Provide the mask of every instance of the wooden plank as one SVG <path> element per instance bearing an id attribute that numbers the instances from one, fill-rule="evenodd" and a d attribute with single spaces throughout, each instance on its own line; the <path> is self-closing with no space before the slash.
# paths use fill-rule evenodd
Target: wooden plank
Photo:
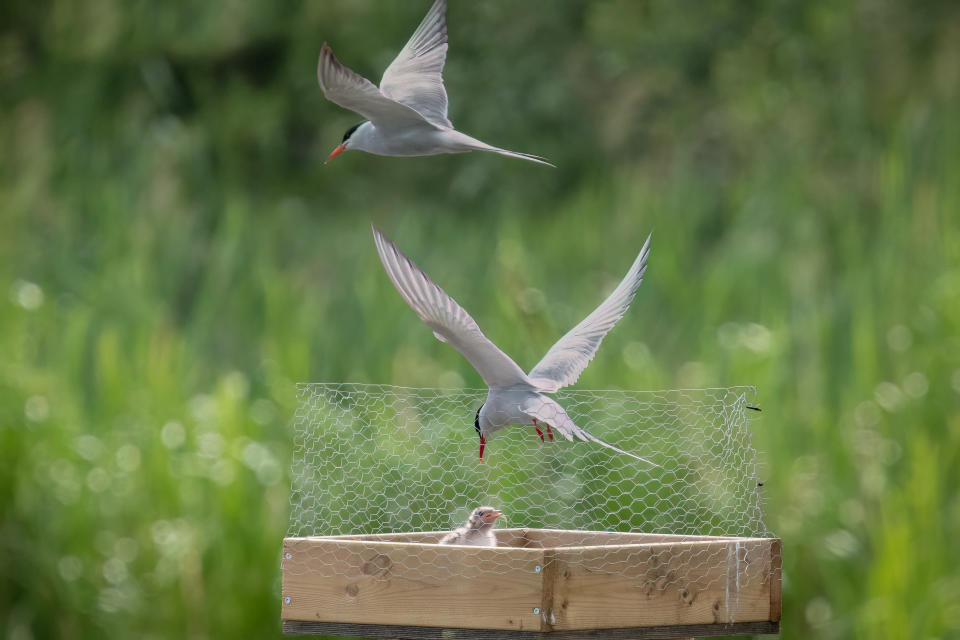
<path id="1" fill-rule="evenodd" d="M 596 629 L 766 621 L 770 613 L 770 539 L 734 539 L 728 540 L 617 546 L 608 548 L 588 547 L 555 549 L 556 583 L 553 589 L 553 602 L 542 611 L 554 630 Z"/>
<path id="2" fill-rule="evenodd" d="M 660 534 L 637 532 L 619 532 L 580 530 L 537 529 L 527 529 L 528 537 L 535 542 L 547 547 L 580 546 L 599 546 L 669 542 L 698 541 L 714 541 L 722 539 L 735 539 L 733 538 L 721 538 L 713 536 L 691 536 L 671 534 Z"/>
<path id="3" fill-rule="evenodd" d="M 317 540 L 289 538 L 284 541 L 282 618 L 288 620 L 524 630 L 539 630 L 541 617 L 533 611 L 541 606 L 541 575 L 534 568 L 543 565 L 543 550 L 505 547 L 481 548 L 427 544 L 335 539 Z"/>
<path id="4" fill-rule="evenodd" d="M 553 631 L 554 617 L 551 612 L 553 605 L 555 595 L 554 591 L 558 583 L 557 572 L 559 562 L 557 562 L 557 548 L 544 550 L 544 563 L 541 569 L 542 589 L 540 611 L 540 631 L 545 632 Z"/>
<path id="5" fill-rule="evenodd" d="M 770 551 L 770 604 L 769 621 L 780 622 L 782 611 L 782 562 L 781 558 L 782 550 L 782 541 L 778 538 L 771 540 Z"/>
<path id="6" fill-rule="evenodd" d="M 567 632 L 587 630 L 772 621 L 780 621 L 780 543 L 779 539 L 669 536 L 599 532 L 561 532 L 513 528 L 500 531 L 510 546 L 475 548 L 437 545 L 434 541 L 444 532 L 434 532 L 284 539 L 283 619 L 330 623 L 542 632 Z M 587 546 L 536 547 L 538 538 L 556 543 L 587 542 Z M 639 541 L 652 539 L 671 541 L 600 545 L 611 540 Z"/>
<path id="7" fill-rule="evenodd" d="M 497 528 L 498 543 L 504 546 L 533 547 L 543 548 L 569 546 L 607 546 L 611 545 L 671 542 L 731 540 L 740 539 L 756 539 L 748 538 L 645 533 L 639 532 L 616 532 L 581 530 L 568 530 L 525 528 Z M 315 536 L 294 539 L 317 540 L 355 540 L 404 542 L 436 544 L 448 531 L 429 531 L 374 534 L 353 534 L 333 536 Z"/>
<path id="8" fill-rule="evenodd" d="M 305 538 L 313 540 L 333 539 L 348 540 L 384 541 L 395 542 L 409 542 L 435 544 L 450 531 L 441 531 L 437 532 L 413 532 L 332 536 Z M 536 533 L 538 530 L 523 528 L 504 528 L 496 530 L 498 545 L 528 548 L 543 548 L 541 537 Z"/>
<path id="9" fill-rule="evenodd" d="M 686 625 L 645 628 L 625 628 L 590 631 L 562 631 L 547 633 L 524 631 L 424 627 L 389 625 L 354 624 L 283 620 L 283 633 L 289 635 L 312 635 L 357 636 L 371 638 L 400 638 L 412 640 L 657 640 L 695 637 L 699 638 L 725 636 L 775 634 L 779 633 L 779 622 L 746 622 L 727 624 Z"/>
<path id="10" fill-rule="evenodd" d="M 330 536 L 313 536 L 298 538 L 290 538 L 288 539 L 307 540 L 355 540 L 368 541 L 424 543 L 435 544 L 450 531 L 428 531 L 426 532 L 405 532 L 373 534 L 353 534 Z"/>

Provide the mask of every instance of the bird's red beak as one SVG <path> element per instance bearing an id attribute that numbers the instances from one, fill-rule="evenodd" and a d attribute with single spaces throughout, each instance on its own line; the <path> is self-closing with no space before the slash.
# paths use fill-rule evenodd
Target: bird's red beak
<path id="1" fill-rule="evenodd" d="M 491 512 L 483 516 L 483 520 L 488 524 L 495 522 L 499 517 L 503 516 L 502 512 L 498 510 L 498 511 Z"/>
<path id="2" fill-rule="evenodd" d="M 325 163 L 328 163 L 344 151 L 346 150 L 346 144 L 340 144 L 335 148 L 329 156 Z"/>
<path id="3" fill-rule="evenodd" d="M 485 439 L 482 435 L 480 438 L 479 460 L 482 464 L 483 460 L 483 455 L 485 447 Z"/>

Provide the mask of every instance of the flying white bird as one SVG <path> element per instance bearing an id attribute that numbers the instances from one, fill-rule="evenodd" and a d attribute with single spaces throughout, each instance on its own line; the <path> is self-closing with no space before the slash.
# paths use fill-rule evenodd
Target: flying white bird
<path id="1" fill-rule="evenodd" d="M 472 364 L 488 386 L 487 399 L 476 412 L 474 427 L 480 439 L 480 458 L 482 462 L 487 435 L 510 425 L 533 425 L 542 441 L 544 436 L 538 425 L 544 424 L 551 441 L 553 437 L 551 426 L 569 440 L 590 441 L 656 466 L 647 459 L 622 450 L 597 438 L 575 424 L 560 404 L 545 395 L 575 382 L 593 357 L 606 334 L 626 312 L 642 280 L 649 251 L 650 236 L 622 281 L 603 303 L 555 344 L 529 374 L 525 374 L 516 363 L 485 336 L 472 317 L 378 229 L 371 223 L 377 249 L 387 274 L 403 298 L 439 339 L 455 348 Z"/>
<path id="2" fill-rule="evenodd" d="M 365 122 L 350 128 L 328 158 L 328 162 L 344 151 L 354 149 L 385 156 L 418 156 L 475 151 L 486 151 L 554 166 L 541 157 L 507 150 L 489 145 L 455 130 L 447 116 L 448 106 L 442 75 L 448 44 L 445 18 L 446 0 L 436 0 L 412 37 L 384 73 L 379 87 L 340 63 L 327 43 L 323 44 L 318 63 L 318 82 L 327 99 L 366 118 Z"/>
<path id="3" fill-rule="evenodd" d="M 503 516 L 502 512 L 492 507 L 482 505 L 474 510 L 464 525 L 447 534 L 440 540 L 438 544 L 447 545 L 492 546 L 498 546 L 494 529 L 497 518 Z"/>

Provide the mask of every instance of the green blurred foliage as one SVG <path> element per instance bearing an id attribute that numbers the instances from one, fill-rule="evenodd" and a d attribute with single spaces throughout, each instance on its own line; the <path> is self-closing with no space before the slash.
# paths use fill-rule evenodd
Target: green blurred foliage
<path id="1" fill-rule="evenodd" d="M 960 497 L 960 5 L 954 2 L 851 1 L 452 1 L 447 82 L 454 124 L 487 142 L 551 158 L 557 170 L 485 154 L 394 160 L 352 152 L 323 167 L 325 156 L 357 117 L 325 101 L 314 79 L 315 56 L 326 38 L 343 62 L 376 81 L 430 4 L 365 0 L 187 2 L 12 0 L 0 6 L 0 593 L 0 634 L 12 638 L 279 636 L 279 546 L 286 529 L 290 428 L 297 380 L 388 382 L 412 386 L 481 385 L 461 356 L 435 340 L 393 290 L 374 253 L 368 222 L 374 220 L 468 309 L 496 342 L 528 368 L 621 277 L 650 230 L 655 233 L 649 272 L 630 313 L 609 336 L 578 388 L 659 388 L 756 383 L 764 413 L 754 424 L 758 448 L 766 453 L 768 525 L 784 539 L 784 638 L 960 637 Z M 475 437 L 466 415 L 463 437 Z"/>

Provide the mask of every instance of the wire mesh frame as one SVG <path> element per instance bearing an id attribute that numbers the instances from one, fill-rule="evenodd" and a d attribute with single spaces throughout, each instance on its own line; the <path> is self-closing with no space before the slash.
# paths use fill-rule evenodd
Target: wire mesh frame
<path id="1" fill-rule="evenodd" d="M 298 384 L 291 499 L 291 536 L 350 535 L 450 530 L 462 524 L 477 505 L 493 505 L 506 513 L 510 527 L 566 530 L 565 546 L 593 544 L 587 533 L 578 541 L 575 531 L 643 532 L 679 536 L 725 536 L 770 537 L 763 520 L 756 455 L 751 439 L 748 405 L 757 397 L 753 387 L 658 391 L 562 391 L 552 395 L 575 423 L 603 440 L 656 462 L 658 468 L 590 442 L 540 441 L 532 427 L 512 426 L 489 437 L 483 464 L 478 461 L 473 418 L 486 397 L 487 389 L 426 389 L 343 383 Z M 726 562 L 726 557 L 703 557 L 721 552 L 693 547 L 662 547 L 651 557 L 658 563 L 692 567 Z M 650 549 L 637 549 L 635 558 L 620 551 L 591 569 L 615 572 L 624 561 L 651 562 Z M 416 559 L 425 569 L 451 550 L 436 546 Z M 492 562 L 485 569 L 496 572 L 510 569 Z M 297 573 L 297 567 L 285 562 L 284 572 Z M 341 571 L 352 563 L 338 562 Z"/>

